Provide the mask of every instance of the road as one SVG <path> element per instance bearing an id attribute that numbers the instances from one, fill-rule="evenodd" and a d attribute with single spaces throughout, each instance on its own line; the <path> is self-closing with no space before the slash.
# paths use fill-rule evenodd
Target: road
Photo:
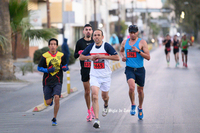
<path id="1" fill-rule="evenodd" d="M 144 63 L 146 71 L 146 79 L 144 91 L 145 93 L 144 106 L 143 104 L 144 120 L 138 120 L 137 116 L 130 116 L 129 111 L 131 106 L 128 94 L 128 87 L 124 73 L 124 63 L 121 63 L 123 67 L 113 72 L 111 87 L 109 94 L 110 98 L 109 103 L 109 114 L 105 117 L 99 116 L 101 129 L 95 129 L 92 127 L 94 119 L 92 122 L 86 122 L 87 109 L 85 104 L 83 88 L 80 78 L 78 67 L 73 67 L 71 71 L 71 86 L 77 86 L 78 91 L 61 100 L 61 104 L 57 119 L 58 125 L 56 126 L 51 126 L 51 121 L 53 114 L 53 107 L 49 107 L 43 111 L 39 112 L 31 112 L 31 109 L 36 105 L 40 104 L 43 100 L 40 79 L 36 82 L 32 83 L 11 91 L 1 91 L 0 96 L 0 132 L 3 133 L 33 133 L 37 132 L 60 133 L 68 132 L 71 133 L 86 133 L 90 132 L 115 133 L 129 133 L 133 132 L 138 133 L 188 133 L 186 132 L 196 133 L 200 131 L 200 103 L 199 105 L 200 97 L 200 90 L 199 92 L 200 84 L 200 49 L 196 46 L 189 48 L 189 55 L 188 68 L 182 67 L 181 57 L 180 60 L 180 66 L 176 68 L 172 51 L 171 54 L 171 58 L 170 67 L 168 67 L 165 59 L 164 48 L 157 48 L 151 51 L 151 60 Z M 103 108 L 103 101 L 99 95 L 100 115 Z M 63 83 L 63 92 L 65 87 L 67 83 Z M 137 92 L 136 95 L 136 104 L 138 105 Z"/>

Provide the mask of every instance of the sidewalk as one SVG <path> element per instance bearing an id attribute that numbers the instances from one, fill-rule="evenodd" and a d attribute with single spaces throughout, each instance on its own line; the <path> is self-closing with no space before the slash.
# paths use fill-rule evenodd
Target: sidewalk
<path id="1" fill-rule="evenodd" d="M 27 58 L 23 59 L 18 59 L 13 62 L 13 63 L 16 67 L 15 71 L 16 69 L 15 75 L 18 80 L 19 81 L 7 81 L 9 82 L 4 81 L 0 81 L 0 91 L 6 91 L 17 90 L 28 85 L 32 83 L 39 82 L 41 82 L 42 81 L 43 73 L 37 71 L 37 64 L 34 65 L 34 71 L 33 73 L 29 72 L 26 72 L 25 75 L 22 75 L 22 72 L 19 67 L 23 65 L 32 61 L 30 58 Z M 79 60 L 75 60 L 77 61 L 73 64 L 69 66 L 70 70 L 73 71 L 79 71 L 80 69 Z"/>

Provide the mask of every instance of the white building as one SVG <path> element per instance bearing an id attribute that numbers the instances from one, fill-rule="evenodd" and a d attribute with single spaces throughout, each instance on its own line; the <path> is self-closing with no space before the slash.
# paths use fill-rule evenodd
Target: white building
<path id="1" fill-rule="evenodd" d="M 68 39 L 68 43 L 70 47 L 74 49 L 77 40 L 83 37 L 83 33 L 82 33 L 84 25 L 93 21 L 94 21 L 94 9 L 96 9 L 96 21 L 98 22 L 98 26 L 97 28 L 101 29 L 104 31 L 105 41 L 108 41 L 110 33 L 109 32 L 109 23 L 110 21 L 108 15 L 108 7 L 111 3 L 110 4 L 110 0 L 96 0 L 96 8 L 94 8 L 94 0 L 49 0 L 50 4 L 50 16 L 51 26 L 54 27 L 61 29 L 63 28 L 63 23 L 65 26 L 65 32 L 64 37 Z M 30 0 L 29 5 L 29 10 L 33 10 L 36 11 L 39 24 L 35 25 L 34 24 L 35 28 L 41 28 L 47 24 L 47 11 L 46 0 Z M 43 41 L 39 40 L 35 40 L 30 42 L 30 47 L 36 47 L 41 48 L 45 46 L 47 46 L 47 41 L 46 43 Z M 64 35 L 60 34 L 56 37 L 59 41 L 59 45 L 61 45 L 63 41 L 63 36 Z"/>

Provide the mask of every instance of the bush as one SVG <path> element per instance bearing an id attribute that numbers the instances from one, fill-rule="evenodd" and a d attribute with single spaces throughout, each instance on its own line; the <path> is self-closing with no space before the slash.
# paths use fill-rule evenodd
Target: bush
<path id="1" fill-rule="evenodd" d="M 34 69 L 34 63 L 30 62 L 25 64 L 19 66 L 19 67 L 22 72 L 23 77 L 28 71 L 29 71 L 33 73 Z"/>
<path id="2" fill-rule="evenodd" d="M 49 49 L 48 47 L 45 47 L 41 49 L 35 51 L 33 60 L 35 64 L 38 64 L 41 58 L 42 54 L 50 50 Z M 75 60 L 74 56 L 74 50 L 70 48 L 69 47 L 70 52 L 69 63 L 69 65 L 75 63 L 76 58 Z M 61 47 L 62 46 L 58 46 L 57 50 L 61 52 L 62 52 Z"/>

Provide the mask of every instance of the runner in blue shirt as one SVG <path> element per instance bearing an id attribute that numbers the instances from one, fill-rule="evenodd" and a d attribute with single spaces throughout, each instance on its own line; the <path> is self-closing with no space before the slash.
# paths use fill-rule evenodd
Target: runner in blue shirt
<path id="1" fill-rule="evenodd" d="M 138 116 L 139 119 L 143 119 L 143 114 L 142 107 L 144 96 L 143 87 L 144 89 L 145 77 L 145 69 L 143 65 L 143 59 L 151 60 L 150 59 L 150 55 L 146 41 L 141 39 L 142 38 L 138 38 L 138 27 L 135 25 L 130 25 L 129 28 L 129 32 L 130 38 L 123 41 L 121 45 L 120 54 L 121 57 L 123 62 L 126 62 L 125 72 L 127 80 L 129 87 L 129 96 L 132 104 L 130 113 L 131 115 L 135 115 L 136 111 L 135 112 L 136 107 L 135 98 L 135 82 L 137 85 L 137 89 L 139 97 Z"/>

